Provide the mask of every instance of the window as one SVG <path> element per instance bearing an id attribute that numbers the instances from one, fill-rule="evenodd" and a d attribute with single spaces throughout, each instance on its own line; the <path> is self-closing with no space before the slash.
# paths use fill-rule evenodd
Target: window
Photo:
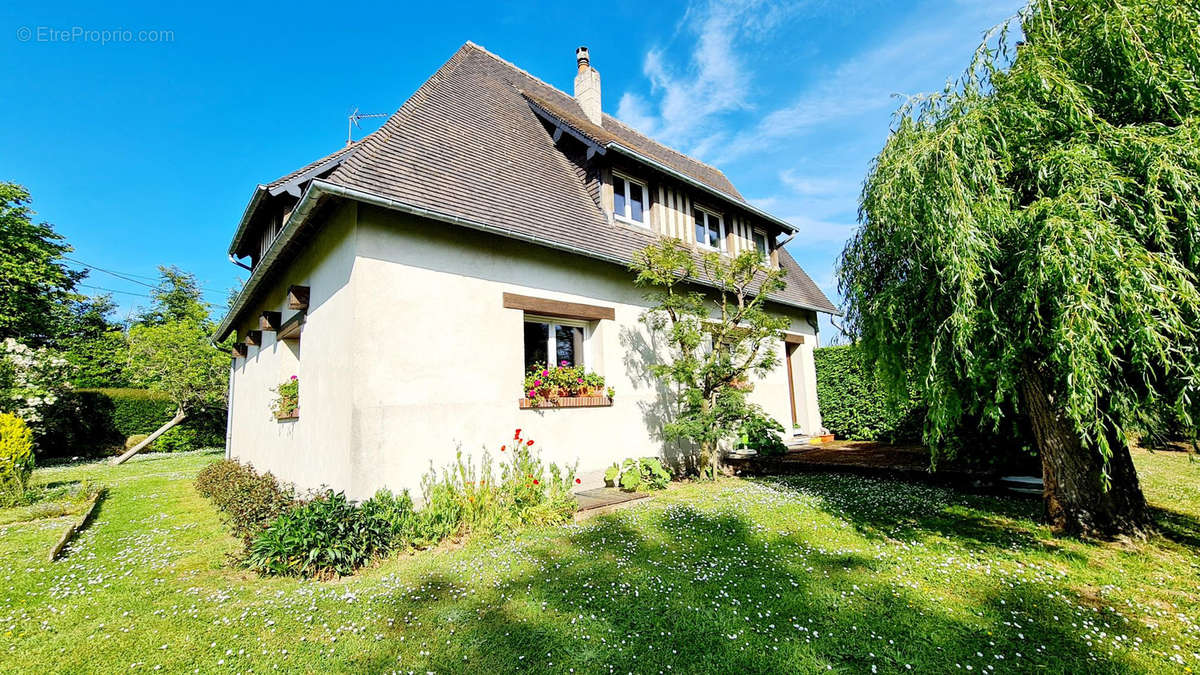
<path id="1" fill-rule="evenodd" d="M 755 249 L 766 259 L 769 255 L 768 240 L 765 232 L 755 228 L 752 232 L 752 236 Z"/>
<path id="2" fill-rule="evenodd" d="M 585 362 L 585 343 L 587 335 L 587 323 L 564 319 L 544 318 L 526 315 L 524 326 L 524 365 L 526 371 L 537 365 L 546 365 L 561 366 L 565 360 L 567 366 L 583 366 Z"/>
<path id="3" fill-rule="evenodd" d="M 725 233 L 723 224 L 720 217 L 703 209 L 698 208 L 694 209 L 696 239 L 697 243 L 706 247 L 719 250 L 725 250 Z"/>
<path id="4" fill-rule="evenodd" d="M 613 178 L 614 206 L 614 216 L 621 220 L 648 227 L 647 219 L 649 210 L 647 203 L 648 190 L 644 184 L 630 178 L 614 173 Z"/>

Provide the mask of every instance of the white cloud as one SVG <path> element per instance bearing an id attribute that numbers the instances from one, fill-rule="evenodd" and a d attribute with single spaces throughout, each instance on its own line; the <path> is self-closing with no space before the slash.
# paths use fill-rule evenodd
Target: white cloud
<path id="1" fill-rule="evenodd" d="M 800 3 L 781 3 L 768 0 L 743 0 L 732 2 L 713 1 L 708 4 L 690 7 L 681 21 L 679 30 L 695 44 L 684 67 L 675 67 L 667 60 L 665 47 L 660 46 L 647 51 L 643 61 L 643 73 L 650 82 L 650 98 L 630 92 L 623 93 L 618 106 L 618 117 L 628 124 L 669 144 L 688 149 L 693 154 L 703 155 L 702 150 L 711 150 L 724 136 L 719 128 L 719 115 L 749 107 L 747 99 L 753 74 L 747 70 L 735 47 L 765 38 Z"/>

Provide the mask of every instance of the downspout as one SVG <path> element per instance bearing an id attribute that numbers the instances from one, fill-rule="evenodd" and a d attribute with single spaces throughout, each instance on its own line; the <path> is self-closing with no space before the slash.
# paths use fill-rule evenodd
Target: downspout
<path id="1" fill-rule="evenodd" d="M 253 272 L 253 269 L 249 266 L 243 263 L 234 256 L 231 252 L 228 256 L 229 261 L 234 264 L 248 271 Z"/>

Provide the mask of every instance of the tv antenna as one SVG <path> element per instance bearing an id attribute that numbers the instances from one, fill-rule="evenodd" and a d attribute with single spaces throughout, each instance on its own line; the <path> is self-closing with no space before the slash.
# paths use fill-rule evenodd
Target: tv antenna
<path id="1" fill-rule="evenodd" d="M 347 147 L 353 144 L 353 128 L 360 128 L 359 121 L 363 119 L 388 117 L 389 115 L 385 113 L 363 113 L 356 107 L 348 116 L 348 120 Z"/>

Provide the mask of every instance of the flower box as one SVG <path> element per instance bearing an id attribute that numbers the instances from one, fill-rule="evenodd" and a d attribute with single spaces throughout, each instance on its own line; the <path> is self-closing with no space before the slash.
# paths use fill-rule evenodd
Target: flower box
<path id="1" fill-rule="evenodd" d="M 613 406 L 613 398 L 606 396 L 587 396 L 585 397 L 559 397 L 542 400 L 526 398 L 519 399 L 519 409 L 544 409 L 567 408 L 608 407 Z"/>
<path id="2" fill-rule="evenodd" d="M 276 412 L 275 415 L 277 421 L 286 421 L 295 420 L 299 418 L 299 409 L 297 408 L 288 413 Z"/>

